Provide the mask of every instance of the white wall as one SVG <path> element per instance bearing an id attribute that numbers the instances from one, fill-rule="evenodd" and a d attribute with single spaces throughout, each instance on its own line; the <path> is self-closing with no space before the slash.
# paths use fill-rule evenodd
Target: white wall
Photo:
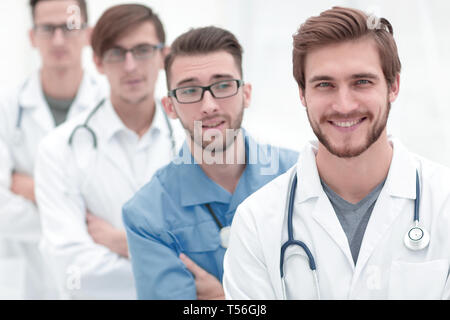
<path id="1" fill-rule="evenodd" d="M 313 138 L 305 112 L 299 101 L 296 84 L 292 76 L 292 35 L 305 19 L 335 5 L 351 6 L 386 17 L 393 25 L 402 64 L 402 72 L 400 96 L 393 106 L 389 123 L 389 131 L 402 139 L 410 149 L 437 162 L 450 166 L 450 110 L 450 91 L 446 79 L 450 72 L 450 20 L 447 16 L 450 11 L 450 1 L 440 0 L 381 0 L 377 1 L 357 0 L 350 1 L 252 0 L 158 0 L 138 1 L 88 0 L 91 23 L 95 23 L 105 9 L 118 3 L 138 2 L 151 6 L 160 16 L 165 26 L 169 44 L 176 36 L 192 27 L 214 25 L 224 27 L 236 34 L 244 48 L 244 79 L 253 84 L 253 101 L 251 107 L 246 113 L 244 124 L 259 140 L 298 149 L 309 139 Z M 1 37 L 0 86 L 3 89 L 17 83 L 39 65 L 37 53 L 32 53 L 26 32 L 30 26 L 30 16 L 27 0 L 0 0 Z M 86 68 L 94 70 L 89 48 L 85 54 Z M 164 79 L 162 74 L 157 88 L 160 96 L 165 95 Z"/>

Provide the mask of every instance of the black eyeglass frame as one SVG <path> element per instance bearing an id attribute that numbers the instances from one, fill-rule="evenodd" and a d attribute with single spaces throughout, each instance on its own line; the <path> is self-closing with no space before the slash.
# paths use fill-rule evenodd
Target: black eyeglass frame
<path id="1" fill-rule="evenodd" d="M 195 85 L 179 87 L 168 91 L 168 96 L 170 97 L 174 97 L 177 101 L 178 103 L 183 104 L 188 104 L 200 102 L 203 99 L 205 91 L 209 91 L 212 96 L 216 99 L 223 99 L 231 97 L 235 95 L 239 92 L 239 88 L 240 88 L 245 84 L 243 80 L 237 79 L 228 79 L 219 81 L 213 83 L 208 86 L 193 86 Z M 211 87 L 223 82 L 229 82 L 232 81 L 237 83 L 237 85 L 236 92 L 230 95 L 222 97 L 219 97 L 215 96 L 215 95 L 211 89 Z M 181 89 L 185 89 L 186 88 L 198 88 L 202 89 L 202 91 L 199 99 L 195 101 L 187 102 L 180 102 L 176 94 L 176 91 Z"/>
<path id="2" fill-rule="evenodd" d="M 121 50 L 121 59 L 116 61 L 108 61 L 108 59 L 104 60 L 107 62 L 113 62 L 111 63 L 118 62 L 123 62 L 128 52 L 132 52 L 131 53 L 134 59 L 140 60 L 144 58 L 137 58 L 136 57 L 135 51 L 143 47 L 141 46 L 146 46 L 150 48 L 152 48 L 152 53 L 147 57 L 144 59 L 148 59 L 152 57 L 153 57 L 157 50 L 161 50 L 165 47 L 163 43 L 154 44 L 150 44 L 146 43 L 147 44 L 140 44 L 132 48 L 128 49 L 126 49 L 122 47 L 113 47 L 105 51 L 103 55 L 103 59 L 105 59 L 106 54 L 111 50 L 117 49 Z"/>
<path id="3" fill-rule="evenodd" d="M 57 29 L 61 29 L 64 35 L 69 34 L 72 32 L 79 31 L 83 30 L 87 28 L 87 23 L 82 23 L 79 28 L 71 28 L 66 24 L 68 23 L 64 23 L 62 24 L 57 24 L 59 25 L 53 24 L 37 24 L 33 25 L 33 30 L 36 32 L 40 32 L 46 35 L 48 35 L 53 36 L 55 33 Z M 44 28 L 51 28 L 46 30 Z"/>

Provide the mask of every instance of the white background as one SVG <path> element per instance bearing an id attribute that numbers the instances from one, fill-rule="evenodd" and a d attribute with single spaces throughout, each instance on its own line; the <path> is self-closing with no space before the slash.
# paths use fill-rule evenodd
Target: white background
<path id="1" fill-rule="evenodd" d="M 259 141 L 273 143 L 299 150 L 306 141 L 313 138 L 305 112 L 299 101 L 297 85 L 292 75 L 292 36 L 305 19 L 335 5 L 355 7 L 388 19 L 393 26 L 402 65 L 400 97 L 393 105 L 388 126 L 388 131 L 398 137 L 414 152 L 450 167 L 450 89 L 448 79 L 450 72 L 450 1 L 432 0 L 329 1 L 325 0 L 308 1 L 296 0 L 166 0 L 142 1 L 88 0 L 90 23 L 94 25 L 105 9 L 113 5 L 130 2 L 147 4 L 158 13 L 164 24 L 169 43 L 180 34 L 192 27 L 211 25 L 227 28 L 237 36 L 244 48 L 244 80 L 253 84 L 253 101 L 244 118 L 244 125 Z M 27 0 L 0 0 L 0 53 L 0 90 L 6 90 L 13 85 L 17 85 L 39 65 L 38 55 L 30 46 L 27 33 L 32 23 Z M 84 63 L 86 68 L 95 72 L 91 59 L 91 52 L 89 48 L 85 52 Z M 162 72 L 157 88 L 159 97 L 165 94 L 164 76 Z"/>

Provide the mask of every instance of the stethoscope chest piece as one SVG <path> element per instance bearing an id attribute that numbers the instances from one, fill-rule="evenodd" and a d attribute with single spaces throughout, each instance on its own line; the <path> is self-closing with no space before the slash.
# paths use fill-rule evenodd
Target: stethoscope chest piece
<path id="1" fill-rule="evenodd" d="M 231 228 L 230 226 L 226 226 L 226 227 L 221 228 L 220 233 L 221 246 L 224 248 L 228 248 L 230 235 Z"/>
<path id="2" fill-rule="evenodd" d="M 414 226 L 405 234 L 404 241 L 405 246 L 409 249 L 415 251 L 421 250 L 425 248 L 429 245 L 430 238 L 429 234 L 426 230 L 421 228 L 416 224 L 415 226 Z"/>

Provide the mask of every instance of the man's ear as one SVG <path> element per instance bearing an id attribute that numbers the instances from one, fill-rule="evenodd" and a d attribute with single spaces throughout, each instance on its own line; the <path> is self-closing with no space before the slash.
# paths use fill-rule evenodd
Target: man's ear
<path id="1" fill-rule="evenodd" d="M 161 50 L 161 57 L 158 68 L 161 70 L 164 70 L 164 62 L 166 57 L 170 52 L 170 47 L 168 46 L 164 46 Z"/>
<path id="2" fill-rule="evenodd" d="M 299 93 L 300 99 L 302 103 L 302 104 L 305 108 L 307 106 L 306 102 L 305 93 L 305 89 L 302 89 L 300 86 L 299 88 Z"/>
<path id="3" fill-rule="evenodd" d="M 86 46 L 90 46 L 91 42 L 92 35 L 93 29 L 92 27 L 88 27 L 84 30 L 85 32 L 85 44 Z"/>
<path id="4" fill-rule="evenodd" d="M 30 41 L 31 44 L 33 48 L 36 48 L 36 41 L 34 31 L 33 29 L 30 29 L 28 33 Z"/>
<path id="5" fill-rule="evenodd" d="M 178 117 L 177 113 L 175 111 L 174 105 L 173 105 L 171 97 L 166 96 L 164 97 L 163 97 L 161 101 L 164 109 L 169 118 L 173 119 L 177 119 Z"/>
<path id="6" fill-rule="evenodd" d="M 243 87 L 243 93 L 244 107 L 247 108 L 249 107 L 251 102 L 252 86 L 250 83 L 245 83 Z"/>
<path id="7" fill-rule="evenodd" d="M 389 95 L 389 100 L 391 103 L 395 101 L 399 93 L 400 85 L 400 74 L 397 74 L 394 82 L 388 85 Z"/>
<path id="8" fill-rule="evenodd" d="M 103 62 L 101 58 L 94 53 L 93 56 L 93 60 L 97 70 L 100 74 L 104 74 Z"/>

